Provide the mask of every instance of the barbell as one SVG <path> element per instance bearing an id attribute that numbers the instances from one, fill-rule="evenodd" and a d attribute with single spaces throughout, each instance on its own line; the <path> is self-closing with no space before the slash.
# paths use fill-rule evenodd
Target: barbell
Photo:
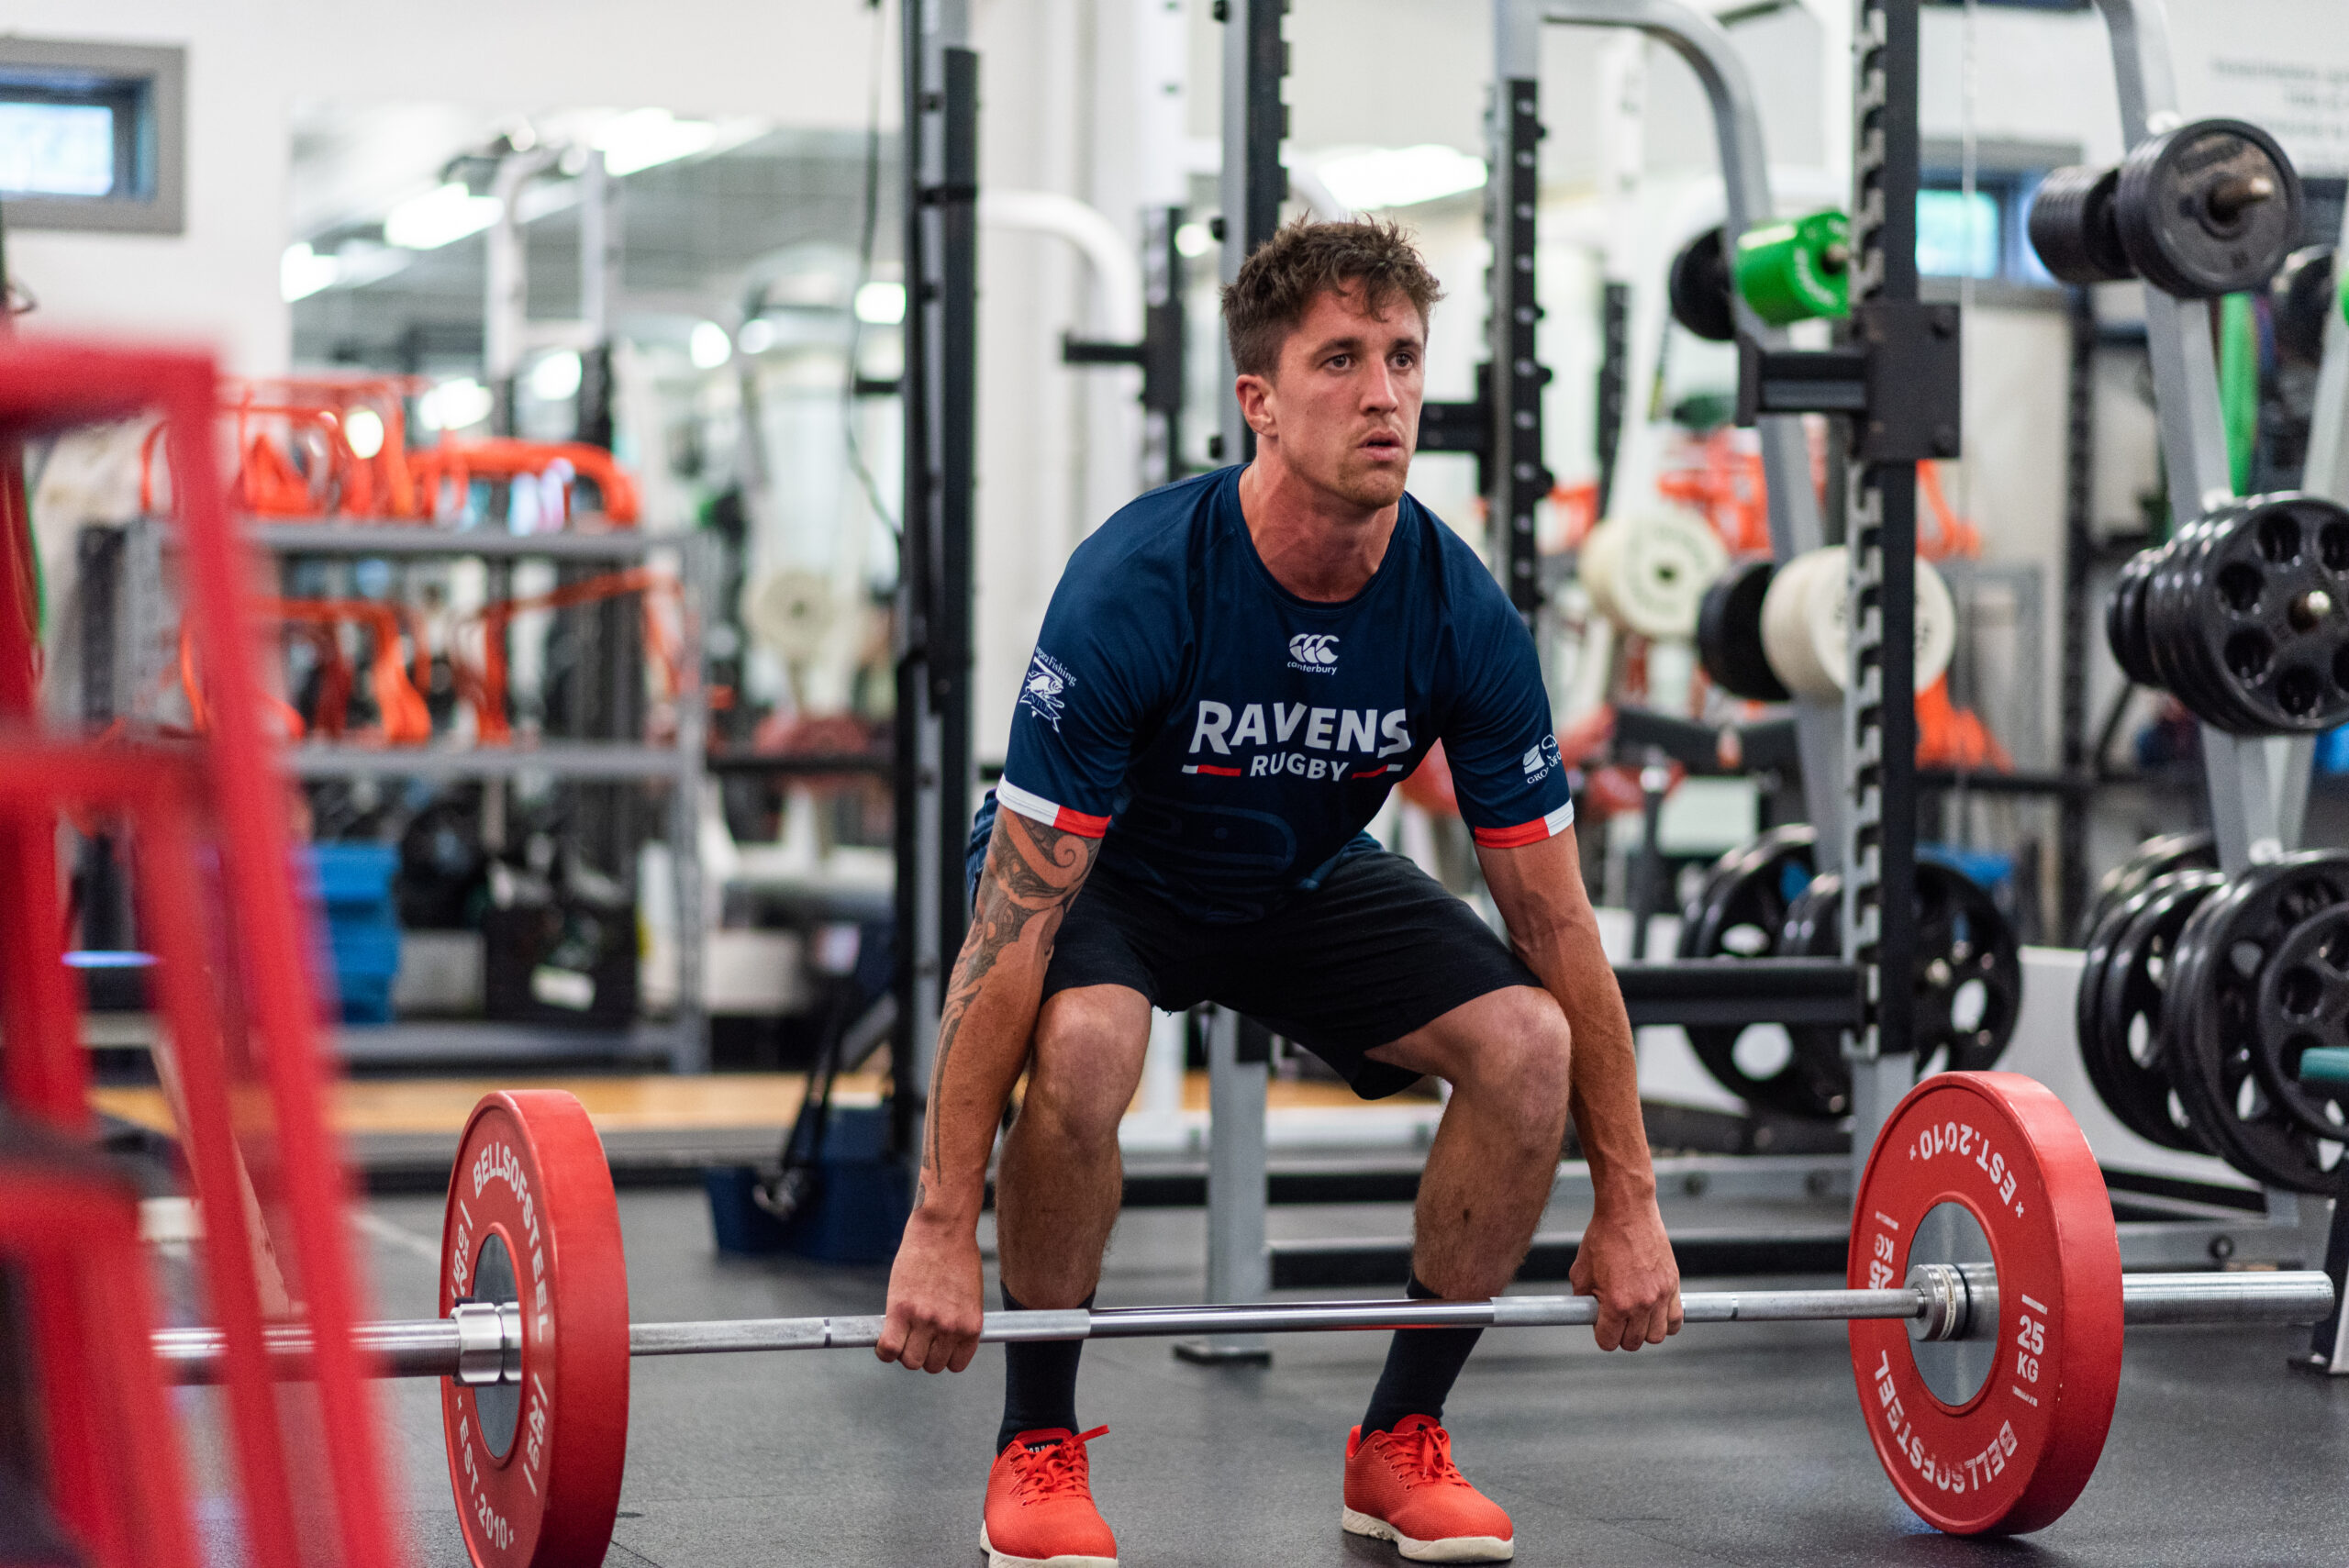
<path id="1" fill-rule="evenodd" d="M 2026 1532 L 2058 1518 L 2086 1485 L 2103 1445 L 2117 1393 L 2123 1324 L 2313 1322 L 2332 1310 L 2332 1284 L 2320 1272 L 2122 1275 L 2110 1202 L 2087 1141 L 2059 1101 L 2035 1080 L 2002 1073 L 1950 1073 L 1925 1080 L 1898 1105 L 1879 1136 L 1858 1189 L 1845 1289 L 1687 1293 L 1681 1301 L 1688 1324 L 1841 1320 L 1849 1325 L 1854 1376 L 1873 1442 L 1897 1491 L 1927 1521 L 1950 1533 Z M 616 1518 L 625 1459 L 631 1357 L 872 1348 L 885 1319 L 864 1315 L 630 1324 L 616 1198 L 601 1143 L 579 1102 L 559 1090 L 495 1093 L 477 1106 L 464 1131 L 443 1220 L 440 1318 L 362 1325 L 354 1338 L 383 1375 L 440 1378 L 449 1463 L 469 1557 L 481 1568 L 562 1568 L 602 1562 Z M 1553 1327 L 1594 1324 L 1599 1305 L 1589 1296 L 1520 1296 L 1475 1301 L 1370 1300 L 996 1312 L 984 1318 L 985 1342 L 1455 1327 Z M 186 1384 L 218 1380 L 230 1349 L 217 1329 L 161 1330 L 154 1348 L 169 1375 Z M 279 1325 L 258 1348 L 273 1376 L 304 1376 L 312 1342 L 301 1325 Z"/>

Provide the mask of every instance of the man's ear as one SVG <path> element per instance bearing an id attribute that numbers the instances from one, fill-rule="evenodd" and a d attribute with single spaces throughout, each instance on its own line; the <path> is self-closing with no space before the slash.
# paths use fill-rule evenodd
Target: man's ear
<path id="1" fill-rule="evenodd" d="M 1241 408 L 1244 420 L 1261 439 L 1276 433 L 1276 421 L 1271 406 L 1273 384 L 1269 377 L 1244 373 L 1235 379 L 1235 393 Z"/>

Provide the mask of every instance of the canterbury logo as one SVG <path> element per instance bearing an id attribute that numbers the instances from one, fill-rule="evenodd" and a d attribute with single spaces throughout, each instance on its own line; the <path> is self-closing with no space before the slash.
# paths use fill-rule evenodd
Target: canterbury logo
<path id="1" fill-rule="evenodd" d="M 1287 644 L 1289 655 L 1299 664 L 1310 668 L 1325 668 L 1334 666 L 1336 657 L 1335 647 L 1340 639 L 1335 634 L 1300 634 L 1292 638 Z"/>

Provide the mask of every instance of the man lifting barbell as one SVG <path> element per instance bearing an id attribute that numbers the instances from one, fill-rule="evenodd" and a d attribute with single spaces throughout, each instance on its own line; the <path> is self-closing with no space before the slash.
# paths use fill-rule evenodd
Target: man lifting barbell
<path id="1" fill-rule="evenodd" d="M 1476 555 L 1403 489 L 1419 428 L 1432 275 L 1394 225 L 1293 224 L 1249 259 L 1223 300 L 1241 408 L 1259 442 L 1254 462 L 1156 490 L 1119 511 L 1070 558 L 1022 683 L 1003 781 L 978 815 L 974 916 L 941 1019 L 916 1205 L 894 1266 L 879 1357 L 934 1373 L 967 1367 L 982 1331 L 983 1289 L 975 1228 L 998 1119 L 1021 1072 L 1029 1082 L 997 1169 L 997 1237 L 1006 1308 L 1089 1306 L 1121 1192 L 1118 1128 L 1141 1073 L 1151 1012 L 1213 1001 L 1251 1016 L 1319 1055 L 1371 1099 L 1436 1075 L 1453 1091 L 1419 1186 L 1410 1295 L 1454 1300 L 1497 1296 L 1514 1276 L 1548 1197 L 1570 1111 L 1591 1165 L 1597 1199 L 1572 1282 L 1598 1300 L 1601 1348 L 1635 1350 L 1679 1329 L 1678 1275 L 1659 1213 L 1638 1098 L 1631 1031 L 1581 881 L 1566 776 L 1531 637 Z M 1442 1407 L 1479 1329 L 1398 1330 L 1364 1418 L 1345 1445 L 1343 1526 L 1427 1562 L 1511 1557 L 1511 1522 L 1453 1465 Z M 1074 1398 L 1080 1341 L 1007 1345 L 1007 1396 L 982 1531 L 993 1568 L 1115 1568 L 1115 1538 L 1093 1504 Z M 1363 828 L 1439 739 L 1509 943 L 1407 859 L 1384 851 Z"/>

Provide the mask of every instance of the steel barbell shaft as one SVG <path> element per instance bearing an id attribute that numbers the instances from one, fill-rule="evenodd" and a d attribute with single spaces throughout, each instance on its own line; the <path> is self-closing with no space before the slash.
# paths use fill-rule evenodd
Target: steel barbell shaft
<path id="1" fill-rule="evenodd" d="M 1403 1299 L 987 1313 L 982 1342 L 1182 1336 L 1195 1334 L 1389 1329 L 1405 1328 L 1586 1326 L 1597 1322 L 1598 1304 L 1592 1297 L 1525 1296 L 1469 1302 L 1431 1302 Z M 2332 1284 L 2321 1271 L 2141 1274 L 2123 1277 L 2123 1315 L 2128 1323 L 2294 1323 L 2318 1320 L 2332 1309 Z M 518 1355 L 518 1317 L 512 1306 L 468 1305 L 451 1318 L 361 1325 L 353 1339 L 391 1376 L 455 1376 L 484 1384 L 512 1376 Z M 633 1324 L 629 1334 L 632 1357 L 873 1347 L 885 1321 L 879 1315 Z M 1684 1318 L 1691 1323 L 1923 1318 L 1932 1305 L 1924 1288 L 1698 1293 L 1682 1296 Z M 217 1382 L 226 1360 L 223 1336 L 214 1329 L 179 1329 L 155 1334 L 156 1351 L 178 1382 Z M 307 1358 L 307 1329 L 290 1325 L 268 1331 L 272 1361 L 290 1373 Z"/>

